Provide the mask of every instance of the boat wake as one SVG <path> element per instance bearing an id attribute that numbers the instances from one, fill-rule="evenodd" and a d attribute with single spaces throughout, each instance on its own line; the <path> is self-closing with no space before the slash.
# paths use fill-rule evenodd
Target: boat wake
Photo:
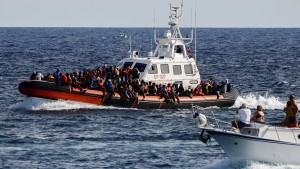
<path id="1" fill-rule="evenodd" d="M 15 105 L 10 106 L 11 109 L 33 110 L 34 111 L 44 110 L 53 111 L 70 110 L 83 109 L 125 109 L 123 108 L 118 108 L 110 106 L 102 106 L 91 104 L 84 103 L 78 102 L 69 101 L 65 100 L 52 100 L 40 98 L 33 97 L 29 97 L 22 101 L 22 102 L 14 104 Z"/>
<path id="2" fill-rule="evenodd" d="M 267 94 L 263 95 L 259 95 L 255 93 L 248 93 L 250 94 L 242 95 L 238 96 L 238 97 L 235 103 L 232 107 L 232 108 L 236 108 L 240 107 L 243 103 L 246 103 L 248 108 L 252 109 L 256 109 L 257 107 L 257 105 L 263 105 L 261 106 L 265 109 L 272 110 L 278 109 L 282 110 L 286 105 L 286 102 L 288 98 L 281 98 L 273 96 L 271 96 Z"/>
<path id="3" fill-rule="evenodd" d="M 222 168 L 235 169 L 239 168 L 246 169 L 299 169 L 300 166 L 298 165 L 292 165 L 274 164 L 266 163 L 253 161 L 249 161 L 242 163 L 231 163 L 229 159 L 225 159 L 223 160 L 217 160 L 212 162 L 211 164 L 204 167 L 202 168 L 207 169 L 224 169 Z"/>

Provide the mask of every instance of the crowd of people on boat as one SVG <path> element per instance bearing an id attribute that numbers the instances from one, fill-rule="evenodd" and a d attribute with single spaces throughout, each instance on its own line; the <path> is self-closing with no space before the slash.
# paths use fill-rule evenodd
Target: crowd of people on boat
<path id="1" fill-rule="evenodd" d="M 245 103 L 243 103 L 239 109 L 235 112 L 239 115 L 240 115 L 240 119 L 232 121 L 232 127 L 237 128 L 239 129 L 244 127 L 249 126 L 250 122 L 253 121 L 259 123 L 265 123 L 265 115 L 263 111 L 263 107 L 260 105 L 257 106 L 257 110 L 251 118 L 251 110 L 247 107 Z M 285 116 L 284 120 L 279 123 L 279 126 L 286 127 L 299 127 L 298 120 L 298 106 L 295 100 L 295 99 L 294 95 L 290 95 L 285 107 L 283 110 L 284 114 L 285 112 Z"/>
<path id="2" fill-rule="evenodd" d="M 215 82 L 211 79 L 206 82 L 203 79 L 197 87 L 193 89 L 191 88 L 185 89 L 182 84 L 157 84 L 153 82 L 146 82 L 142 80 L 139 80 L 139 76 L 140 72 L 137 68 L 131 69 L 130 65 L 122 69 L 121 69 L 116 66 L 109 66 L 105 63 L 103 66 L 95 69 L 85 69 L 81 72 L 63 73 L 58 69 L 52 74 L 48 73 L 45 77 L 41 73 L 33 72 L 30 78 L 32 80 L 45 80 L 50 82 L 54 82 L 62 85 L 71 86 L 78 89 L 82 92 L 84 92 L 88 89 L 92 89 L 99 90 L 105 92 L 110 99 L 116 92 L 119 93 L 122 99 L 132 101 L 137 100 L 138 95 L 142 95 L 144 100 L 147 95 L 155 95 L 160 96 L 165 99 L 165 101 L 172 103 L 180 103 L 179 96 L 188 96 L 191 98 L 194 96 L 201 96 L 215 94 L 219 100 L 220 93 L 225 93 L 230 91 L 230 84 L 227 79 L 223 81 L 219 84 Z"/>

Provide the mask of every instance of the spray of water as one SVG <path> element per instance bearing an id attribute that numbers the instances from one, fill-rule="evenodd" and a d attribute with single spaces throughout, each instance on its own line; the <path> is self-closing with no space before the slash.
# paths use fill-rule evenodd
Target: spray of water
<path id="1" fill-rule="evenodd" d="M 287 102 L 283 100 L 288 98 L 281 98 L 273 96 L 269 96 L 268 94 L 262 95 L 257 95 L 253 93 L 249 93 L 249 94 L 239 96 L 233 106 L 233 108 L 237 108 L 241 106 L 244 102 L 246 104 L 248 108 L 255 109 L 256 109 L 257 105 L 262 105 L 264 109 L 273 110 L 277 109 L 281 109 L 281 110 L 285 107 L 286 103 Z"/>
<path id="2" fill-rule="evenodd" d="M 11 109 L 16 109 L 31 110 L 36 111 L 43 110 L 56 111 L 65 110 L 84 109 L 116 109 L 115 107 L 107 106 L 102 106 L 90 104 L 83 103 L 70 101 L 62 100 L 52 100 L 39 98 L 31 97 L 30 98 L 26 98 L 26 99 L 19 103 L 13 104 L 15 105 L 10 106 Z"/>

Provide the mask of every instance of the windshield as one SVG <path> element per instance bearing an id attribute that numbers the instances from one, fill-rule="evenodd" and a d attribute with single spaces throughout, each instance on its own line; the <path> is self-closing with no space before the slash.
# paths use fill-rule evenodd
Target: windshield
<path id="1" fill-rule="evenodd" d="M 147 64 L 141 63 L 136 63 L 134 67 L 135 69 L 136 67 L 139 71 L 140 72 L 144 72 L 145 68 L 146 68 Z"/>
<path id="2" fill-rule="evenodd" d="M 129 65 L 131 67 L 133 63 L 134 62 L 125 62 L 122 68 L 123 69 L 128 67 Z"/>

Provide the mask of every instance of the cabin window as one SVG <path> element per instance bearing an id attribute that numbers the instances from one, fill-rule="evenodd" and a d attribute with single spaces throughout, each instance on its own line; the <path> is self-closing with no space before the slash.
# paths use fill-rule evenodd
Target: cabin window
<path id="1" fill-rule="evenodd" d="M 190 80 L 190 82 L 188 83 L 193 84 L 198 84 L 198 80 Z"/>
<path id="2" fill-rule="evenodd" d="M 127 68 L 129 65 L 131 67 L 133 63 L 134 62 L 125 62 L 122 68 L 123 69 Z"/>
<path id="3" fill-rule="evenodd" d="M 135 69 L 136 67 L 139 71 L 140 72 L 144 72 L 145 68 L 146 68 L 147 64 L 141 63 L 136 63 L 134 67 Z"/>
<path id="4" fill-rule="evenodd" d="M 181 65 L 173 65 L 173 71 L 174 75 L 178 75 L 182 74 Z"/>
<path id="5" fill-rule="evenodd" d="M 184 68 L 185 74 L 193 74 L 193 69 L 191 64 L 187 65 L 184 65 Z"/>
<path id="6" fill-rule="evenodd" d="M 118 64 L 117 67 L 120 68 L 123 66 L 124 62 L 122 62 Z"/>
<path id="7" fill-rule="evenodd" d="M 161 69 L 161 74 L 168 74 L 169 72 L 169 65 L 167 64 L 162 64 L 160 65 Z"/>
<path id="8" fill-rule="evenodd" d="M 181 45 L 176 45 L 175 48 L 175 52 L 178 53 L 183 53 L 183 46 Z"/>
<path id="9" fill-rule="evenodd" d="M 151 65 L 151 66 L 148 73 L 151 74 L 157 74 L 158 73 L 157 66 L 158 65 L 155 64 Z"/>

